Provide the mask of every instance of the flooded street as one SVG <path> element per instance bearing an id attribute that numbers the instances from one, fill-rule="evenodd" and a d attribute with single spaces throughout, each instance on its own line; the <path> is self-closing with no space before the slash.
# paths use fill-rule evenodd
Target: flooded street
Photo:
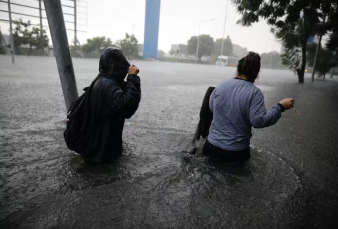
<path id="1" fill-rule="evenodd" d="M 192 139 L 199 117 L 199 111 L 205 91 L 210 86 L 215 86 L 221 81 L 235 76 L 236 68 L 218 66 L 138 61 L 132 62 L 140 68 L 142 99 L 139 109 L 133 117 L 126 121 L 123 138 L 124 142 L 124 155 L 109 165 L 90 166 L 85 164 L 81 158 L 68 150 L 63 139 L 63 124 L 66 117 L 66 109 L 54 58 L 34 57 L 17 57 L 15 65 L 10 64 L 10 57 L 0 56 L 0 145 L 1 149 L 0 166 L 0 228 L 299 228 L 338 228 L 338 79 L 310 83 L 310 74 L 306 75 L 304 85 L 298 85 L 296 76 L 290 71 L 262 69 L 256 85 L 262 90 L 268 110 L 286 96 L 296 99 L 296 109 L 303 115 L 299 117 L 291 110 L 282 114 L 282 118 L 275 126 L 264 129 L 253 129 L 251 160 L 244 164 L 222 164 L 213 162 L 200 155 L 188 155 L 187 150 Z M 98 75 L 98 59 L 73 59 L 79 94 Z"/>

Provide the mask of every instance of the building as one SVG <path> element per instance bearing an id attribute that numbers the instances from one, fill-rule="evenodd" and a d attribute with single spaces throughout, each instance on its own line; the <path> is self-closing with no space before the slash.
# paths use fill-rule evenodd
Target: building
<path id="1" fill-rule="evenodd" d="M 157 60 L 158 58 L 158 42 L 159 26 L 160 12 L 160 8 L 161 0 L 146 0 L 146 8 L 145 23 L 144 40 L 144 44 L 143 57 L 146 59 L 153 59 Z"/>

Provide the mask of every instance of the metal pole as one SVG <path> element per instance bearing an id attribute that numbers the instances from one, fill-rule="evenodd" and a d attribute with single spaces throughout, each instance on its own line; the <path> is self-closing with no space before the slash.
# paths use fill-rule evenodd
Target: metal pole
<path id="1" fill-rule="evenodd" d="M 75 76 L 72 61 L 70 54 L 69 47 L 65 24 L 60 0 L 44 0 L 44 4 L 50 31 L 53 45 L 54 53 L 56 60 L 61 83 L 62 88 L 65 100 L 67 111 L 70 106 L 72 102 L 78 98 L 78 94 Z"/>
<path id="2" fill-rule="evenodd" d="M 199 25 L 198 37 L 197 42 L 196 57 L 196 65 L 198 62 L 198 58 L 199 44 L 200 35 L 200 31 L 201 21 Z"/>
<path id="3" fill-rule="evenodd" d="M 200 22 L 199 25 L 198 38 L 197 43 L 196 56 L 197 60 L 196 58 L 196 64 L 198 61 L 198 57 L 199 45 L 200 31 L 201 24 L 204 22 L 212 21 L 215 19 L 208 19 L 210 20 L 205 20 Z"/>
<path id="4" fill-rule="evenodd" d="M 319 42 L 317 44 L 315 56 L 314 61 L 312 75 L 311 82 L 314 82 L 314 78 L 316 65 L 317 56 L 319 48 L 321 44 L 321 41 L 323 34 L 320 34 Z M 325 14 L 323 21 L 324 24 L 326 20 L 326 16 Z"/>
<path id="5" fill-rule="evenodd" d="M 39 12 L 40 22 L 40 26 L 41 34 L 40 34 L 42 38 L 42 31 L 43 27 L 42 18 L 42 13 L 41 0 L 39 0 Z"/>
<path id="6" fill-rule="evenodd" d="M 86 1 L 86 27 L 88 27 L 88 4 Z"/>
<path id="7" fill-rule="evenodd" d="M 12 24 L 11 11 L 10 0 L 8 0 L 8 9 L 9 17 L 10 31 L 10 35 L 11 51 L 12 59 L 12 63 L 15 63 L 15 59 L 14 54 L 15 54 L 14 45 L 14 40 L 12 30 Z"/>
<path id="8" fill-rule="evenodd" d="M 317 56 L 319 47 L 321 43 L 322 35 L 320 35 L 319 41 L 317 45 L 315 55 L 313 67 L 312 74 L 311 82 L 314 82 L 314 78 L 316 65 Z"/>
<path id="9" fill-rule="evenodd" d="M 74 0 L 74 45 L 76 48 L 77 44 L 77 5 L 76 0 Z"/>
<path id="10" fill-rule="evenodd" d="M 226 22 L 227 12 L 228 4 L 228 0 L 227 0 L 226 7 L 225 17 L 224 22 L 223 34 L 221 48 L 221 57 L 223 54 L 223 48 L 224 40 L 225 32 Z"/>

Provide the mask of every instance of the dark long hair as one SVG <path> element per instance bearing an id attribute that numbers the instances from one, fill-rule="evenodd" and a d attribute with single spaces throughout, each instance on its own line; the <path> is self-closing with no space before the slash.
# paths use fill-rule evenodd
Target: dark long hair
<path id="1" fill-rule="evenodd" d="M 249 81 L 254 82 L 258 76 L 260 70 L 261 64 L 260 62 L 261 60 L 260 56 L 256 53 L 252 52 L 249 52 L 248 55 L 241 59 L 239 61 L 237 68 L 237 76 L 242 75 L 243 75 L 248 78 Z"/>

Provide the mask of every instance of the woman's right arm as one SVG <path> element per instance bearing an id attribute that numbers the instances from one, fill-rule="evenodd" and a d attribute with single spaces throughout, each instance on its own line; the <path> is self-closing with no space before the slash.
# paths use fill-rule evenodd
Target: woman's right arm
<path id="1" fill-rule="evenodd" d="M 253 95 L 250 105 L 250 107 L 249 116 L 251 125 L 256 128 L 262 128 L 274 125 L 279 119 L 281 117 L 281 113 L 284 111 L 283 106 L 282 106 L 278 104 L 272 107 L 271 111 L 267 111 L 265 106 L 264 103 L 264 97 L 261 91 L 261 90 L 258 89 Z"/>

